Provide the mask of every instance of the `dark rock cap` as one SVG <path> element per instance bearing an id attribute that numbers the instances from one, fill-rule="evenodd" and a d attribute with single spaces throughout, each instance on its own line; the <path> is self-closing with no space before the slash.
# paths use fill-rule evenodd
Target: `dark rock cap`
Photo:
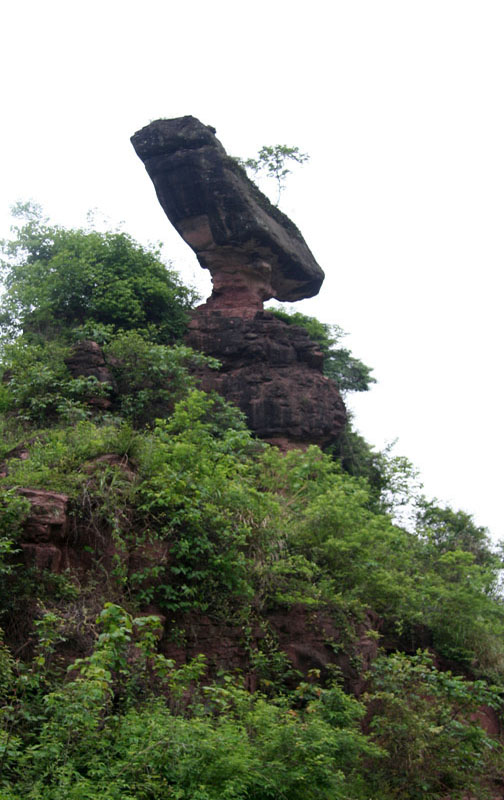
<path id="1" fill-rule="evenodd" d="M 229 313 L 250 316 L 262 309 L 262 302 L 272 297 L 285 301 L 293 301 L 318 294 L 324 275 L 296 226 L 263 195 L 235 159 L 228 156 L 215 134 L 215 130 L 191 116 L 181 118 L 155 121 L 135 134 L 131 140 L 153 182 L 161 205 L 175 228 L 195 252 L 201 265 L 210 270 L 214 289 L 207 307 Z"/>

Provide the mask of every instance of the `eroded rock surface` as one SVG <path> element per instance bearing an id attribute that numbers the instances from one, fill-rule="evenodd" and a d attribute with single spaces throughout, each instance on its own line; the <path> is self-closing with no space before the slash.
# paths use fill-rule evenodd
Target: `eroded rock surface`
<path id="1" fill-rule="evenodd" d="M 83 340 L 75 344 L 70 355 L 66 360 L 66 365 L 72 377 L 96 378 L 99 383 L 108 384 L 111 392 L 115 392 L 117 389 L 112 373 L 105 359 L 103 351 L 96 341 L 88 340 Z M 111 400 L 107 397 L 98 395 L 89 400 L 89 403 L 95 407 L 105 410 L 111 407 Z"/>
<path id="2" fill-rule="evenodd" d="M 312 669 L 320 670 L 323 678 L 328 678 L 334 665 L 339 668 L 347 691 L 360 695 L 365 688 L 367 671 L 378 652 L 376 637 L 372 632 L 378 623 L 378 618 L 370 611 L 362 623 L 356 627 L 354 640 L 350 642 L 347 634 L 336 621 L 336 615 L 328 608 L 317 609 L 298 604 L 287 609 L 274 611 L 250 620 L 248 643 L 244 638 L 243 626 L 218 621 L 204 615 L 190 615 L 184 619 L 183 636 L 176 636 L 177 631 L 170 632 L 170 625 L 166 625 L 166 632 L 160 644 L 160 648 L 164 655 L 179 664 L 185 663 L 199 654 L 204 654 L 211 672 L 224 668 L 228 670 L 238 670 L 243 674 L 247 687 L 251 690 L 257 689 L 260 670 L 254 662 L 254 654 L 263 655 L 263 664 L 268 662 L 268 652 L 274 642 L 273 652 L 282 653 L 286 656 L 286 667 L 293 670 L 291 680 L 297 685 L 300 674 L 305 675 Z"/>
<path id="3" fill-rule="evenodd" d="M 246 415 L 251 429 L 259 436 L 285 449 L 313 444 L 323 446 L 329 443 L 338 435 L 346 421 L 345 408 L 335 384 L 321 374 L 323 357 L 304 329 L 284 322 L 271 314 L 260 312 L 252 319 L 197 313 L 190 324 L 186 342 L 191 346 L 219 359 L 222 365 L 220 371 L 204 370 L 200 375 L 202 389 L 209 391 L 215 390 L 242 409 Z"/>
<path id="4" fill-rule="evenodd" d="M 324 275 L 296 226 L 263 195 L 233 158 L 229 157 L 215 134 L 215 130 L 191 116 L 168 120 L 157 120 L 136 133 L 131 141 L 154 184 L 158 198 L 167 216 L 184 240 L 195 252 L 201 265 L 211 271 L 214 292 L 206 304 L 208 310 L 219 310 L 223 313 L 250 317 L 263 308 L 263 301 L 273 298 L 284 301 L 294 301 L 318 294 Z"/>
<path id="5" fill-rule="evenodd" d="M 132 142 L 154 184 L 159 201 L 175 228 L 196 253 L 201 265 L 211 271 L 213 285 L 212 297 L 194 313 L 186 340 L 190 346 L 220 360 L 223 365 L 221 371 L 203 370 L 200 376 L 202 388 L 208 391 L 215 390 L 245 411 L 250 428 L 259 436 L 286 449 L 310 444 L 327 445 L 338 435 L 346 421 L 345 408 L 335 385 L 322 375 L 323 356 L 302 328 L 291 326 L 263 311 L 263 302 L 271 298 L 292 301 L 315 295 L 319 291 L 324 275 L 296 226 L 269 201 L 248 178 L 236 161 L 228 156 L 211 127 L 204 125 L 192 116 L 154 122 L 132 136 Z"/>
<path id="6" fill-rule="evenodd" d="M 47 569 L 56 573 L 67 565 L 65 557 L 65 548 L 67 540 L 69 523 L 68 518 L 68 495 L 45 490 L 25 488 L 21 488 L 17 491 L 30 502 L 31 508 L 30 512 L 23 526 L 21 545 L 26 562 L 30 566 L 34 566 L 38 569 Z"/>

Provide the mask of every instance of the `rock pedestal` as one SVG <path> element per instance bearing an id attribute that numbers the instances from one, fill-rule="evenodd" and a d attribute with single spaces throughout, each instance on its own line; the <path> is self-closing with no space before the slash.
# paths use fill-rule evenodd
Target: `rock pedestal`
<path id="1" fill-rule="evenodd" d="M 266 312 L 258 312 L 253 319 L 195 312 L 185 343 L 219 359 L 222 365 L 220 371 L 204 370 L 200 375 L 202 388 L 207 391 L 215 390 L 244 411 L 251 429 L 259 436 L 285 449 L 316 444 L 323 446 L 331 442 L 341 430 L 346 420 L 344 405 L 334 383 L 322 375 L 323 355 L 302 328 L 288 324 Z"/>
<path id="2" fill-rule="evenodd" d="M 158 198 L 169 219 L 187 244 L 194 250 L 202 267 L 210 269 L 214 292 L 204 308 L 233 316 L 253 317 L 263 306 L 263 301 L 273 298 L 284 301 L 293 301 L 318 294 L 324 275 L 296 226 L 262 194 L 235 159 L 229 157 L 215 135 L 215 130 L 190 116 L 176 119 L 155 121 L 135 134 L 131 141 L 154 184 Z"/>
<path id="3" fill-rule="evenodd" d="M 263 195 L 235 160 L 229 157 L 215 135 L 215 130 L 190 116 L 175 119 L 155 121 L 134 135 L 132 143 L 154 184 L 158 198 L 169 219 L 184 240 L 195 252 L 202 267 L 210 269 L 213 285 L 212 295 L 194 314 L 186 340 L 188 345 L 220 360 L 223 366 L 218 374 L 208 369 L 201 373 L 202 389 L 217 391 L 244 411 L 252 430 L 259 436 L 284 448 L 331 442 L 342 429 L 346 418 L 344 406 L 335 385 L 322 375 L 322 355 L 304 331 L 263 312 L 263 301 L 273 298 L 283 301 L 294 301 L 318 294 L 324 276 L 297 227 Z"/>

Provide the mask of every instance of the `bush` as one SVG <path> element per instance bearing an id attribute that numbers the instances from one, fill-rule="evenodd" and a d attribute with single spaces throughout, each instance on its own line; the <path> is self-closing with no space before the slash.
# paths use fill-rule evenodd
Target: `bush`
<path id="1" fill-rule="evenodd" d="M 393 797 L 415 800 L 423 798 L 459 797 L 473 791 L 479 799 L 486 795 L 482 778 L 491 778 L 493 755 L 502 747 L 485 732 L 472 716 L 483 704 L 498 709 L 502 703 L 495 686 L 490 688 L 482 681 L 468 681 L 447 671 L 443 672 L 436 670 L 430 653 L 418 651 L 413 657 L 399 652 L 376 660 L 371 670 L 372 690 L 367 699 L 372 710 L 371 728 L 374 738 L 388 752 L 388 758 L 376 767 L 372 782 L 376 781 L 378 794 L 381 780 Z"/>

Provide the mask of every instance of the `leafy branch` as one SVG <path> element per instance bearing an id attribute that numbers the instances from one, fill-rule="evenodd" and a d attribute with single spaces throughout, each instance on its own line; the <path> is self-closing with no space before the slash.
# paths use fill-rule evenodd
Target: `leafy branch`
<path id="1" fill-rule="evenodd" d="M 265 174 L 267 178 L 275 180 L 277 187 L 277 199 L 275 205 L 278 206 L 280 200 L 281 194 L 285 188 L 286 177 L 293 171 L 287 166 L 287 162 L 293 162 L 299 164 L 306 163 L 309 159 L 309 155 L 300 151 L 299 147 L 290 147 L 286 145 L 276 144 L 278 145 L 262 146 L 255 158 L 241 159 L 237 159 L 241 166 L 251 171 L 255 177 L 259 174 Z"/>

